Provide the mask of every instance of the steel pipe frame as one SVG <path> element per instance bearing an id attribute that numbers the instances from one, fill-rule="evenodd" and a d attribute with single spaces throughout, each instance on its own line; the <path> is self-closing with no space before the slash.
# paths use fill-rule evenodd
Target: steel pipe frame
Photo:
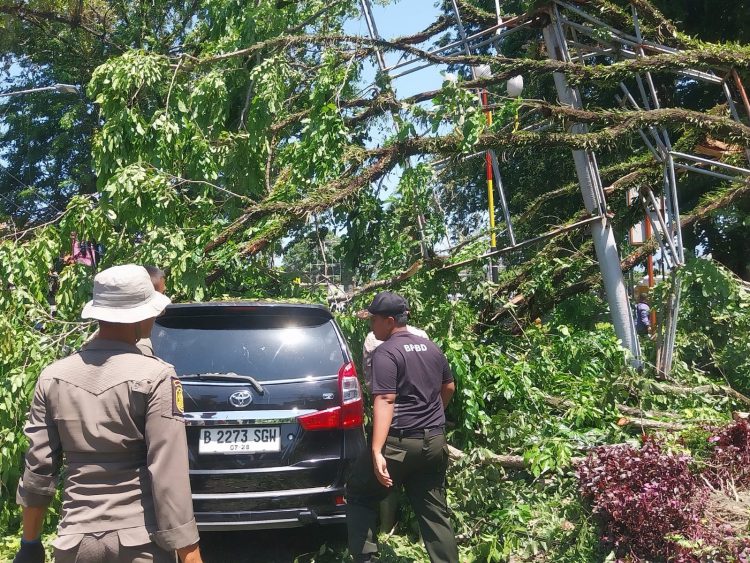
<path id="1" fill-rule="evenodd" d="M 594 153 L 590 150 L 583 151 L 589 170 L 589 176 L 592 180 L 593 192 L 599 211 L 598 215 L 605 215 L 607 210 L 606 197 Z M 564 61 L 569 62 L 573 62 L 568 48 L 566 35 L 560 23 L 561 17 L 557 5 L 553 4 L 552 7 L 553 11 L 552 26 L 557 38 L 559 48 Z M 583 107 L 579 92 L 578 94 L 578 102 L 580 105 L 579 110 Z"/>
<path id="2" fill-rule="evenodd" d="M 493 171 L 496 178 L 496 182 L 500 200 L 501 206 L 506 224 L 509 239 L 512 246 L 516 245 L 515 237 L 509 210 L 504 192 L 502 180 L 499 169 L 499 166 L 497 156 L 494 150 L 489 150 L 491 159 Z"/>
<path id="3" fill-rule="evenodd" d="M 670 231 L 662 214 L 652 190 L 649 188 L 647 191 L 648 199 L 659 224 L 660 229 L 653 229 L 657 232 L 660 232 L 669 247 L 670 252 L 673 258 L 673 263 L 677 265 L 682 264 L 682 260 L 677 250 L 675 243 L 670 235 Z"/>
<path id="4" fill-rule="evenodd" d="M 665 148 L 665 192 L 670 219 L 677 243 L 675 248 L 677 261 L 680 265 L 685 263 L 683 241 L 681 228 L 674 159 L 671 153 L 671 141 L 667 131 L 664 127 L 660 127 L 659 132 L 662 137 Z M 637 42 L 636 51 L 639 58 L 645 58 L 646 56 L 642 46 L 644 42 L 641 31 L 636 7 L 631 4 L 631 9 Z M 645 76 L 654 109 L 660 109 L 659 99 L 650 72 L 645 72 Z M 650 109 L 649 98 L 640 75 L 635 75 L 645 108 Z M 653 204 L 656 209 L 656 203 L 654 199 Z"/>
<path id="5" fill-rule="evenodd" d="M 662 154 L 665 155 L 667 151 L 666 145 L 664 144 L 663 140 L 657 131 L 654 126 L 649 126 L 648 130 Z M 636 110 L 642 111 L 642 110 L 628 89 L 624 82 L 620 82 L 620 87 L 625 94 L 627 99 Z M 663 161 L 665 157 L 661 156 L 658 160 Z"/>
<path id="6" fill-rule="evenodd" d="M 715 166 L 736 172 L 743 175 L 750 176 L 750 169 L 741 168 L 718 161 L 692 155 L 676 151 L 670 151 L 670 154 L 674 157 L 683 158 L 704 164 Z"/>
<path id="7" fill-rule="evenodd" d="M 750 171 L 710 160 L 674 152 L 666 130 L 657 131 L 651 126 L 650 131 L 659 149 L 651 144 L 643 131 L 638 131 L 647 147 L 657 159 L 664 163 L 665 199 L 669 221 L 676 228 L 677 246 L 672 239 L 666 218 L 662 214 L 652 192 L 653 204 L 658 217 L 663 224 L 661 230 L 672 248 L 673 262 L 684 262 L 684 250 L 681 244 L 681 231 L 679 227 L 679 203 L 677 199 L 677 190 L 675 168 L 689 170 L 710 175 L 728 180 L 736 180 L 737 178 L 677 162 L 673 158 L 677 156 L 712 166 L 717 166 L 744 174 Z M 572 34 L 577 29 L 600 43 L 607 43 L 594 36 L 591 29 L 561 17 L 557 5 L 574 12 L 584 19 L 608 30 L 612 33 L 612 40 L 620 46 L 611 45 L 611 50 L 594 51 L 578 57 L 582 59 L 617 51 L 622 57 L 631 58 L 646 57 L 644 48 L 660 53 L 678 53 L 679 50 L 645 40 L 641 36 L 636 11 L 634 10 L 634 22 L 636 26 L 636 36 L 627 34 L 608 25 L 594 17 L 561 0 L 555 0 L 555 34 L 568 62 L 573 61 L 567 49 L 567 40 L 560 23 L 570 26 Z M 587 174 L 592 180 L 592 194 L 596 206 L 606 209 L 606 201 L 598 174 L 595 155 L 586 155 L 582 164 Z M 732 97 L 724 80 L 714 75 L 690 69 L 679 69 L 676 73 L 712 83 L 721 84 L 734 119 L 738 118 Z M 640 76 L 635 77 L 645 107 L 650 110 L 652 100 L 655 107 L 659 107 L 658 98 L 650 73 L 645 73 L 648 92 Z M 460 42 L 456 42 L 431 52 L 436 54 L 462 43 L 466 50 L 468 40 L 481 37 L 489 32 L 502 27 L 500 21 L 498 25 L 468 37 L 464 36 Z M 674 321 L 668 329 L 666 342 L 669 346 L 665 347 L 667 370 L 671 365 L 672 349 L 676 324 Z M 671 300 L 672 317 L 676 319 L 676 311 L 680 302 L 679 286 L 676 286 L 676 293 Z M 483 45 L 499 39 L 506 34 L 524 28 L 529 22 L 480 43 Z M 623 83 L 621 86 L 627 97 L 636 108 L 641 109 Z M 411 59 L 387 69 L 400 68 L 418 62 L 419 59 Z M 430 63 L 392 77 L 395 78 L 433 65 Z M 669 259 L 662 241 L 660 241 L 665 260 Z M 659 152 L 663 152 L 666 158 L 658 158 Z M 495 173 L 499 180 L 499 169 Z M 513 243 L 509 249 L 517 248 Z M 626 105 L 622 99 L 621 105 Z M 653 221 L 649 215 L 649 221 Z"/>
<path id="8" fill-rule="evenodd" d="M 741 123 L 741 120 L 735 104 L 732 97 L 730 89 L 726 81 L 722 83 L 723 90 L 726 97 L 732 118 L 738 123 Z M 750 148 L 745 148 L 745 155 L 750 163 Z"/>
<path id="9" fill-rule="evenodd" d="M 637 36 L 633 36 L 625 33 L 620 30 L 609 25 L 595 17 L 562 0 L 554 0 L 555 3 L 577 14 L 587 20 L 610 31 L 620 42 L 638 47 L 645 47 L 655 51 L 667 54 L 671 54 L 680 53 L 679 49 L 672 48 L 655 42 L 644 40 L 640 40 Z M 705 80 L 712 82 L 720 83 L 724 80 L 712 74 L 704 73 L 700 71 L 693 71 L 703 76 Z"/>
<path id="10" fill-rule="evenodd" d="M 651 126 L 650 132 L 665 155 L 665 159 L 660 159 L 665 165 L 665 192 L 667 196 L 667 207 L 669 211 L 670 221 L 676 234 L 677 243 L 676 248 L 665 223 L 663 226 L 664 234 L 668 239 L 676 263 L 684 265 L 684 251 L 679 216 L 679 204 L 676 200 L 677 194 L 675 167 L 673 159 L 669 154 L 671 144 L 668 134 L 663 127 L 658 132 Z M 657 109 L 660 107 L 658 98 L 651 74 L 645 72 L 648 91 L 639 75 L 634 76 L 646 110 L 650 110 L 652 106 Z M 637 57 L 646 57 L 642 47 L 643 41 L 635 8 L 631 6 L 633 10 L 634 23 L 636 27 L 636 43 L 634 47 L 638 50 L 633 54 Z M 640 109 L 625 85 L 621 83 L 621 88 L 635 108 Z M 639 132 L 648 149 L 655 155 L 654 147 L 648 141 L 644 133 L 640 130 Z M 589 30 L 570 21 L 566 20 L 572 30 L 579 27 L 588 34 Z M 558 23 L 561 19 L 556 4 L 554 8 Z M 660 221 L 665 220 L 659 213 Z M 654 200 L 653 204 L 656 210 L 657 206 Z"/>
<path id="11" fill-rule="evenodd" d="M 489 151 L 485 151 L 485 156 L 488 203 L 490 247 L 490 253 L 496 251 L 496 234 L 493 185 L 493 173 Z M 463 48 L 466 55 L 471 55 L 471 49 L 468 44 L 467 37 L 462 21 L 458 5 L 456 0 L 451 0 L 454 15 L 461 39 Z M 492 283 L 497 283 L 498 279 L 498 267 L 491 258 L 488 263 L 489 279 Z M 480 104 L 483 108 L 487 106 L 487 97 L 485 89 L 479 92 L 479 100 Z M 488 126 L 492 124 L 492 113 L 485 110 L 485 114 Z M 471 70 L 473 79 L 477 79 L 477 74 L 476 69 L 472 66 Z"/>
<path id="12" fill-rule="evenodd" d="M 674 49 L 658 46 L 647 41 L 643 42 L 643 44 L 614 35 L 611 39 L 620 44 L 619 52 L 629 58 L 637 58 L 637 53 L 621 47 L 626 46 L 634 48 L 646 46 L 653 50 L 666 54 L 674 54 L 680 52 Z M 618 47 L 614 44 L 597 37 L 590 28 L 563 17 L 561 23 L 574 29 L 584 34 L 598 42 L 610 46 L 613 50 Z M 714 75 L 693 69 L 675 69 L 673 72 L 681 74 L 712 83 L 719 84 L 724 80 Z"/>
<path id="13" fill-rule="evenodd" d="M 672 281 L 673 285 L 669 300 L 669 316 L 666 325 L 663 342 L 657 362 L 657 370 L 666 376 L 671 372 L 673 362 L 676 337 L 676 331 L 681 299 L 681 280 L 677 275 L 676 270 L 672 270 Z"/>
<path id="14" fill-rule="evenodd" d="M 360 0 L 363 12 L 371 39 L 381 39 L 380 35 L 377 29 L 376 23 L 372 11 L 370 0 Z M 381 71 L 386 70 L 385 60 L 381 50 L 377 47 L 375 50 L 378 63 Z"/>
<path id="15" fill-rule="evenodd" d="M 435 55 L 443 53 L 448 50 L 455 47 L 459 47 L 464 48 L 465 41 L 471 41 L 479 38 L 502 27 L 501 25 L 496 25 L 476 33 L 433 50 L 426 51 L 430 54 Z M 390 66 L 384 69 L 389 72 L 408 65 L 421 59 L 417 58 L 413 58 Z"/>
<path id="16" fill-rule="evenodd" d="M 732 182 L 738 181 L 738 177 L 734 176 L 731 176 L 708 170 L 685 164 L 683 163 L 675 162 L 675 168 L 678 169 L 694 172 L 724 180 Z"/>
<path id="17" fill-rule="evenodd" d="M 594 49 L 592 46 L 581 43 L 574 40 L 569 42 L 573 46 L 579 51 L 578 58 L 581 64 L 585 64 L 585 59 L 597 56 L 606 56 L 612 53 L 618 52 L 615 48 L 601 49 Z M 581 52 L 582 49 L 592 49 L 586 52 Z M 571 26 L 571 31 L 574 31 Z"/>
<path id="18" fill-rule="evenodd" d="M 661 162 L 662 158 L 661 156 L 651 142 L 650 142 L 643 129 L 639 129 L 638 132 L 642 139 L 644 143 L 648 149 L 657 161 Z M 615 98 L 618 103 L 623 109 L 627 109 L 627 104 L 625 99 L 620 97 L 619 95 L 615 95 Z"/>
<path id="19" fill-rule="evenodd" d="M 664 164 L 665 194 L 665 203 L 676 238 L 675 241 L 652 191 L 648 189 L 648 196 L 662 230 L 662 236 L 668 243 L 673 260 L 672 275 L 674 284 L 669 296 L 669 312 L 666 322 L 665 338 L 661 339 L 662 343 L 657 359 L 657 370 L 666 376 L 671 372 L 680 304 L 680 289 L 679 280 L 676 276 L 676 269 L 685 264 L 681 225 L 679 215 L 679 208 L 674 160 L 671 151 L 671 142 L 666 129 L 662 127 L 660 131 L 663 138 L 666 160 Z M 647 81 L 655 109 L 660 107 L 658 97 L 650 73 L 646 72 Z M 642 43 L 642 38 L 635 7 L 631 4 L 635 29 L 638 40 Z M 635 76 L 645 106 L 649 108 L 648 98 L 639 75 Z M 638 52 L 641 57 L 645 57 L 642 47 L 638 47 Z M 647 214 L 648 220 L 653 224 L 651 216 Z M 664 254 L 664 247 L 660 239 L 660 245 Z"/>
<path id="20" fill-rule="evenodd" d="M 76 85 L 58 83 L 53 85 L 33 88 L 29 89 L 6 92 L 0 92 L 0 97 L 9 97 L 50 91 L 55 91 L 62 94 L 81 94 L 81 88 Z"/>
<path id="21" fill-rule="evenodd" d="M 470 46 L 475 49 L 498 41 L 507 36 L 529 26 L 531 22 L 527 22 L 516 27 L 506 30 L 501 33 Z M 429 67 L 435 64 L 430 62 L 409 70 L 391 76 L 392 79 L 396 79 Z M 420 61 L 422 59 L 414 58 L 394 65 L 383 70 L 389 71 L 404 67 Z M 450 48 L 462 46 L 462 41 L 458 41 L 451 44 L 432 51 L 427 51 L 428 54 L 433 55 L 439 54 Z M 467 41 L 476 36 L 467 36 Z M 495 29 L 502 26 L 494 26 Z"/>
<path id="22" fill-rule="evenodd" d="M 449 264 L 443 267 L 443 269 L 451 269 L 467 265 L 478 260 L 499 256 L 506 253 L 523 248 L 532 244 L 549 238 L 587 225 L 600 223 L 606 220 L 606 216 L 594 216 L 542 234 L 506 247 L 501 248 L 494 251 L 455 263 Z"/>
<path id="23" fill-rule="evenodd" d="M 650 209 L 648 199 L 641 194 L 640 197 L 645 217 L 647 221 L 651 224 L 652 232 L 659 233 L 660 227 L 654 222 L 653 218 L 649 212 Z M 673 263 L 669 262 L 670 253 L 665 246 L 664 242 L 665 238 L 657 235 L 656 239 L 659 244 L 662 258 L 670 269 L 674 267 Z"/>

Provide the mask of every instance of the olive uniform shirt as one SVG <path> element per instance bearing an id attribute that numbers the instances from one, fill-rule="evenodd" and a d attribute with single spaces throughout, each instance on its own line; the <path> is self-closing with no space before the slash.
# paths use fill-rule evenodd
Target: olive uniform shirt
<path id="1" fill-rule="evenodd" d="M 39 376 L 25 429 L 29 442 L 24 472 L 17 491 L 17 502 L 23 506 L 44 507 L 52 501 L 62 464 L 66 466 L 61 520 L 54 545 L 62 549 L 72 548 L 88 533 L 117 531 L 123 545 L 144 545 L 152 541 L 165 550 L 171 551 L 197 543 L 198 533 L 194 518 L 188 472 L 188 453 L 182 409 L 182 388 L 171 365 L 142 353 L 137 347 L 124 343 L 97 338 L 78 352 L 47 367 Z"/>

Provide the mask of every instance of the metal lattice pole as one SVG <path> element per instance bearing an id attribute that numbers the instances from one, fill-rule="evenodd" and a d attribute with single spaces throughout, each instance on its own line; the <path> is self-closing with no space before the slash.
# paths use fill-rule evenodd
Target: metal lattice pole
<path id="1" fill-rule="evenodd" d="M 637 336 L 633 319 L 627 290 L 620 266 L 620 258 L 611 223 L 606 214 L 606 202 L 602 200 L 601 182 L 593 155 L 588 151 L 574 150 L 572 154 L 585 206 L 590 214 L 600 216 L 601 222 L 592 223 L 592 236 L 602 275 L 615 331 L 623 346 L 630 351 L 632 364 L 641 365 L 640 345 Z M 554 59 L 568 62 L 567 49 L 560 34 L 558 15 L 553 12 L 549 14 L 552 20 L 544 29 L 543 33 L 549 57 Z M 570 87 L 565 76 L 560 72 L 553 75 L 560 103 L 581 109 L 583 106 L 580 94 L 577 90 Z M 586 127 L 580 124 L 575 124 L 570 128 L 572 133 L 585 133 Z"/>

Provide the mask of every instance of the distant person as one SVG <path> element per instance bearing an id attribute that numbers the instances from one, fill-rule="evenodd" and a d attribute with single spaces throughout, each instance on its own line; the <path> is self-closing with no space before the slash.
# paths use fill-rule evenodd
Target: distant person
<path id="1" fill-rule="evenodd" d="M 641 292 L 638 297 L 638 302 L 636 305 L 636 330 L 639 335 L 650 335 L 652 331 L 652 328 L 650 316 L 650 308 L 647 301 L 647 293 Z"/>
<path id="2" fill-rule="evenodd" d="M 372 355 L 375 349 L 384 342 L 377 339 L 371 330 L 367 335 L 363 344 L 363 369 L 365 384 L 369 392 L 372 392 Z M 423 330 L 407 324 L 406 328 L 409 333 L 427 339 L 428 337 L 427 333 Z M 365 309 L 357 313 L 357 317 L 362 320 L 369 319 L 370 313 Z"/>
<path id="3" fill-rule="evenodd" d="M 378 503 L 393 489 L 403 485 L 416 516 L 426 549 L 432 562 L 458 563 L 458 553 L 455 535 L 450 521 L 445 493 L 445 479 L 448 460 L 444 411 L 456 388 L 447 360 L 441 350 L 430 340 L 412 334 L 406 329 L 408 305 L 404 297 L 390 292 L 378 293 L 368 308 L 371 328 L 376 338 L 384 342 L 372 353 L 372 393 L 374 397 L 372 444 L 354 463 L 346 485 L 348 541 L 349 551 L 356 562 L 377 561 L 376 524 Z"/>
<path id="4" fill-rule="evenodd" d="M 163 295 L 166 289 L 166 273 L 161 269 L 155 266 L 147 265 L 143 267 L 148 273 L 152 283 L 154 290 Z M 148 355 L 154 355 L 152 342 L 150 336 L 155 318 L 148 329 L 147 336 L 144 336 L 137 340 L 136 345 L 141 351 Z M 98 329 L 86 340 L 85 345 L 94 340 L 98 335 Z"/>
<path id="5" fill-rule="evenodd" d="M 161 269 L 155 266 L 151 265 L 145 265 L 144 267 L 147 271 L 149 275 L 155 290 L 161 294 L 165 294 L 166 288 L 166 273 Z"/>
<path id="6" fill-rule="evenodd" d="M 109 268 L 95 276 L 93 298 L 84 308 L 81 317 L 99 321 L 98 336 L 78 352 L 45 368 L 38 379 L 25 430 L 29 442 L 24 471 L 17 490 L 17 501 L 23 508 L 23 537 L 14 563 L 44 563 L 45 555 L 40 537 L 47 508 L 53 499 L 61 472 L 65 473 L 61 517 L 54 543 L 56 563 L 175 563 L 175 552 L 183 563 L 201 563 L 188 474 L 188 452 L 183 414 L 183 390 L 172 366 L 142 353 L 135 345 L 170 301 L 155 290 L 146 270 L 137 264 Z"/>
<path id="7" fill-rule="evenodd" d="M 149 275 L 154 288 L 159 294 L 164 294 L 166 290 L 166 273 L 161 269 L 155 266 L 147 265 L 143 267 L 145 268 Z M 153 346 L 150 335 L 152 330 L 155 319 L 151 321 L 151 326 L 148 331 L 148 335 L 141 338 L 136 344 L 137 347 L 142 350 L 145 354 L 153 356 L 154 355 Z"/>

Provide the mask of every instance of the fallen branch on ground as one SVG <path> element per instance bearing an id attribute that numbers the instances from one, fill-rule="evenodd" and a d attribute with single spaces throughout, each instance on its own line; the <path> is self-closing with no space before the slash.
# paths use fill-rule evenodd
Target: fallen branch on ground
<path id="1" fill-rule="evenodd" d="M 722 394 L 728 396 L 750 406 L 750 399 L 741 393 L 727 386 L 713 385 L 709 384 L 693 387 L 685 387 L 671 384 L 656 382 L 649 382 L 650 388 L 664 394 L 689 395 Z"/>

